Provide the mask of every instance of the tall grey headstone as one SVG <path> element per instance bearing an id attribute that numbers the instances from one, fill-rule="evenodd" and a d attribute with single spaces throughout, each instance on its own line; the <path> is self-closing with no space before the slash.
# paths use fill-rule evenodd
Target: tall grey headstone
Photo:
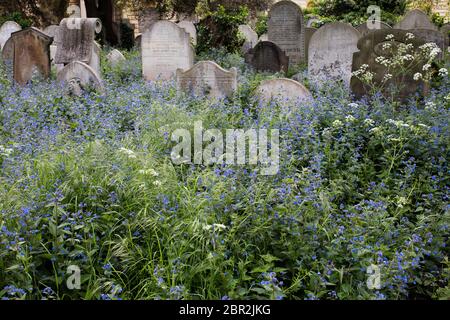
<path id="1" fill-rule="evenodd" d="M 401 21 L 394 26 L 394 29 L 408 30 L 417 29 L 427 29 L 439 31 L 438 30 L 437 26 L 432 23 L 429 18 L 427 14 L 422 11 L 418 9 L 415 9 L 408 12 Z"/>
<path id="2" fill-rule="evenodd" d="M 302 62 L 305 62 L 306 57 L 305 50 L 305 26 L 303 14 L 301 8 L 296 4 L 290 1 L 281 1 L 276 3 L 270 8 L 268 22 L 268 40 L 278 45 L 287 55 L 290 59 L 290 64 L 295 65 Z"/>
<path id="3" fill-rule="evenodd" d="M 19 31 L 22 29 L 20 25 L 13 21 L 6 21 L 0 28 L 0 49 L 2 49 L 6 42 L 10 37 L 13 32 Z"/>
<path id="4" fill-rule="evenodd" d="M 309 79 L 313 84 L 320 85 L 323 81 L 338 80 L 342 81 L 346 87 L 349 87 L 352 73 L 352 61 L 354 52 L 358 51 L 357 45 L 360 35 L 358 31 L 350 25 L 343 23 L 337 22 L 328 24 L 323 26 L 315 32 L 311 39 L 309 46 L 308 71 Z"/>
<path id="5" fill-rule="evenodd" d="M 237 89 L 237 69 L 233 68 L 229 71 L 222 68 L 213 61 L 201 61 L 194 65 L 191 69 L 184 71 L 178 68 L 176 77 L 177 85 L 177 89 L 180 90 L 197 95 L 206 95 L 212 98 L 223 98 L 232 96 Z"/>
<path id="6" fill-rule="evenodd" d="M 144 32 L 142 36 L 142 46 L 141 51 L 142 57 L 143 75 L 146 80 L 167 80 L 174 76 L 177 70 L 181 69 L 185 70 L 189 69 L 193 66 L 194 58 L 194 51 L 191 45 L 189 34 L 183 29 L 179 27 L 174 23 L 169 21 L 158 21 L 152 25 L 149 29 Z"/>

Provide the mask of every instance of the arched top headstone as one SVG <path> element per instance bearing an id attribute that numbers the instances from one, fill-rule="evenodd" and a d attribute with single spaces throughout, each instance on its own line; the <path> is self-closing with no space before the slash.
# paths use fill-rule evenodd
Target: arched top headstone
<path id="1" fill-rule="evenodd" d="M 122 53 L 118 50 L 117 49 L 113 49 L 107 56 L 107 59 L 112 66 L 115 66 L 121 62 L 126 61 L 126 59 Z"/>
<path id="2" fill-rule="evenodd" d="M 194 61 L 194 51 L 190 41 L 190 37 L 188 33 L 173 22 L 162 20 L 156 22 L 147 30 L 142 34 L 141 47 L 143 73 L 145 80 L 167 80 L 174 76 L 178 68 L 185 70 L 191 68 Z"/>
<path id="3" fill-rule="evenodd" d="M 188 33 L 189 33 L 191 40 L 194 45 L 197 45 L 197 31 L 195 25 L 190 21 L 184 20 L 180 22 L 177 25 L 182 28 Z"/>
<path id="4" fill-rule="evenodd" d="M 305 61 L 305 26 L 303 14 L 301 8 L 296 4 L 290 1 L 280 1 L 271 6 L 268 18 L 268 40 L 277 44 L 286 54 L 290 59 L 290 64 L 296 65 L 297 64 Z"/>
<path id="5" fill-rule="evenodd" d="M 291 79 L 283 78 L 277 79 L 271 79 L 262 81 L 256 90 L 256 95 L 259 100 L 267 103 L 273 100 L 277 100 L 281 102 L 297 102 L 312 99 L 312 95 L 306 87 L 300 83 Z"/>
<path id="6" fill-rule="evenodd" d="M 334 81 L 338 80 L 343 82 L 345 86 L 349 87 L 351 76 L 353 53 L 357 51 L 357 44 L 360 37 L 360 33 L 355 28 L 348 24 L 339 22 L 335 22 L 323 26 L 316 31 L 312 36 L 309 44 L 308 65 L 308 73 L 310 81 L 315 84 L 320 86 L 324 81 Z"/>
<path id="7" fill-rule="evenodd" d="M 95 71 L 88 65 L 79 61 L 75 61 L 65 66 L 59 73 L 58 72 L 57 81 L 65 84 L 69 94 L 80 96 L 84 90 L 93 89 L 101 92 L 104 90 L 103 85 L 99 77 Z"/>
<path id="8" fill-rule="evenodd" d="M 245 57 L 246 62 L 250 64 L 255 70 L 259 71 L 278 72 L 282 71 L 286 73 L 288 70 L 289 62 L 289 58 L 275 43 L 268 41 L 262 41 L 257 44 L 253 49 L 249 50 Z"/>
<path id="9" fill-rule="evenodd" d="M 438 30 L 437 26 L 432 23 L 430 19 L 426 13 L 418 9 L 415 9 L 408 12 L 401 21 L 394 26 L 394 29 L 408 30 L 417 29 L 425 29 Z"/>
<path id="10" fill-rule="evenodd" d="M 229 71 L 224 69 L 214 62 L 212 61 L 200 61 L 190 69 L 185 71 L 178 69 L 176 74 L 177 82 L 177 88 L 180 90 L 197 95 L 206 95 L 212 98 L 223 98 L 232 96 L 237 89 L 237 69 L 233 68 Z"/>
<path id="11" fill-rule="evenodd" d="M 0 49 L 3 49 L 3 47 L 6 42 L 10 37 L 13 32 L 20 31 L 22 28 L 19 24 L 13 21 L 6 21 L 0 28 Z"/>

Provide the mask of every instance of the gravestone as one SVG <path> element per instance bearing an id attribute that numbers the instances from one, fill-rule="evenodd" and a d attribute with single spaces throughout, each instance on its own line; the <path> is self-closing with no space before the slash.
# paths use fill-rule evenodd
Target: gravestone
<path id="1" fill-rule="evenodd" d="M 305 46 L 305 30 L 303 14 L 301 8 L 291 1 L 281 1 L 274 4 L 270 9 L 268 20 L 268 40 L 278 45 L 286 54 L 290 59 L 290 64 L 293 65 L 306 61 Z"/>
<path id="2" fill-rule="evenodd" d="M 306 27 L 305 30 L 305 48 L 306 60 L 308 60 L 309 50 L 309 44 L 313 35 L 318 29 L 310 27 Z"/>
<path id="3" fill-rule="evenodd" d="M 239 25 L 239 31 L 242 35 L 244 37 L 245 41 L 241 49 L 241 52 L 245 54 L 246 53 L 255 46 L 258 42 L 258 37 L 257 33 L 249 26 L 247 25 Z"/>
<path id="4" fill-rule="evenodd" d="M 118 50 L 117 49 L 113 49 L 107 56 L 107 58 L 111 66 L 116 66 L 122 62 L 127 60 L 126 59 L 122 53 Z"/>
<path id="5" fill-rule="evenodd" d="M 444 35 L 442 32 L 428 29 L 416 29 L 412 30 L 409 30 L 413 33 L 418 37 L 427 43 L 435 43 L 442 51 L 439 57 L 441 59 L 445 58 L 444 57 L 445 52 L 448 46 L 448 40 Z"/>
<path id="6" fill-rule="evenodd" d="M 59 73 L 58 72 L 57 81 L 63 83 L 65 86 L 68 94 L 79 96 L 86 90 L 96 90 L 101 92 L 104 90 L 103 85 L 100 79 L 95 71 L 88 65 L 79 61 L 75 61 L 65 66 Z"/>
<path id="7" fill-rule="evenodd" d="M 381 29 L 392 29 L 392 27 L 388 24 L 382 21 L 374 21 L 376 25 L 372 24 L 372 21 L 368 21 L 368 22 L 365 22 L 356 27 L 356 29 L 360 32 L 361 36 L 362 37 L 366 35 L 371 32 Z M 378 25 L 380 27 L 377 29 Z M 370 25 L 370 29 L 369 27 Z"/>
<path id="8" fill-rule="evenodd" d="M 179 27 L 175 23 L 168 21 L 158 21 L 152 25 L 150 29 L 144 32 L 142 36 L 142 46 L 141 50 L 143 71 L 144 78 L 147 80 L 157 80 L 155 79 L 167 80 L 174 76 L 178 69 L 187 70 L 193 66 L 194 58 L 194 52 L 190 42 L 190 36 L 185 30 Z"/>
<path id="9" fill-rule="evenodd" d="M 142 34 L 138 34 L 137 36 L 136 34 L 135 40 L 135 44 L 136 48 L 139 48 L 140 50 L 141 46 L 142 38 Z"/>
<path id="10" fill-rule="evenodd" d="M 358 51 L 354 53 L 352 70 L 355 72 L 360 70 L 362 66 L 367 66 L 367 71 L 374 74 L 373 79 L 373 83 L 379 85 L 384 82 L 384 77 L 388 72 L 386 67 L 376 61 L 377 58 L 381 56 L 385 58 L 389 58 L 398 51 L 394 48 L 388 49 L 386 45 L 396 46 L 401 43 L 406 44 L 411 44 L 416 48 L 426 43 L 418 37 L 408 40 L 408 34 L 410 31 L 395 29 L 382 29 L 370 33 L 363 37 L 358 42 Z M 383 93 L 388 94 L 387 89 L 392 83 L 397 82 L 401 83 L 402 87 L 398 95 L 399 99 L 404 100 L 414 95 L 420 88 L 425 89 L 424 84 L 421 80 L 417 81 L 413 79 L 413 75 L 417 72 L 422 72 L 422 67 L 419 63 L 416 67 L 411 70 L 410 74 L 405 75 L 403 74 L 395 76 L 384 85 Z M 369 93 L 370 88 L 368 87 L 354 75 L 351 81 L 351 88 L 353 93 L 359 98 Z M 388 40 L 387 35 L 394 37 L 392 40 Z"/>
<path id="11" fill-rule="evenodd" d="M 50 61 L 50 45 L 53 39 L 34 27 L 11 33 L 11 38 L 13 46 L 13 77 L 16 82 L 21 85 L 26 85 L 35 75 L 37 73 L 43 78 L 49 78 L 51 70 Z"/>
<path id="12" fill-rule="evenodd" d="M 57 48 L 60 41 L 59 32 L 59 26 L 57 25 L 51 25 L 47 27 L 46 27 L 43 32 L 47 35 L 53 38 L 53 42 L 50 46 L 50 56 L 52 65 L 56 66 L 57 70 L 61 70 L 64 65 L 62 64 L 55 64 L 55 60 L 56 56 Z"/>
<path id="13" fill-rule="evenodd" d="M 22 29 L 20 25 L 13 21 L 6 21 L 0 28 L 0 49 L 2 49 L 6 42 L 10 37 L 13 32 L 19 31 Z"/>
<path id="14" fill-rule="evenodd" d="M 328 24 L 323 26 L 315 32 L 310 41 L 309 48 L 308 70 L 309 80 L 314 84 L 319 85 L 324 81 L 342 81 L 346 87 L 350 86 L 353 53 L 357 51 L 357 45 L 360 35 L 358 31 L 350 25 L 343 23 L 338 22 Z"/>
<path id="15" fill-rule="evenodd" d="M 197 33 L 195 25 L 192 22 L 184 20 L 184 21 L 179 22 L 177 25 L 185 30 L 190 36 L 192 42 L 194 46 L 197 45 Z"/>
<path id="16" fill-rule="evenodd" d="M 231 97 L 237 89 L 237 69 L 233 68 L 229 71 L 222 68 L 213 61 L 201 61 L 194 65 L 191 69 L 184 71 L 182 69 L 178 69 L 176 75 L 177 89 L 180 90 L 197 95 L 206 95 L 212 98 L 218 98 Z"/>
<path id="17" fill-rule="evenodd" d="M 245 61 L 252 66 L 255 70 L 259 71 L 278 72 L 282 71 L 286 73 L 288 70 L 289 63 L 289 59 L 286 55 L 277 45 L 272 42 L 267 41 L 263 41 L 258 43 L 254 48 L 249 50 L 245 56 Z"/>
<path id="18" fill-rule="evenodd" d="M 273 100 L 276 100 L 282 102 L 298 102 L 311 99 L 312 96 L 308 89 L 298 82 L 291 79 L 283 78 L 275 79 L 265 80 L 261 82 L 256 91 L 256 95 L 260 101 L 267 103 Z"/>
<path id="19" fill-rule="evenodd" d="M 2 61 L 6 67 L 8 71 L 8 73 L 12 73 L 13 68 L 14 50 L 14 46 L 13 42 L 11 38 L 9 38 L 6 42 L 3 47 L 2 54 Z"/>
<path id="20" fill-rule="evenodd" d="M 95 34 L 100 33 L 102 28 L 101 21 L 95 18 L 67 18 L 60 21 L 59 38 L 55 59 L 55 64 L 61 64 L 66 65 L 72 62 L 77 61 L 83 62 L 89 65 L 100 75 L 100 54 L 101 48 L 95 41 Z"/>
<path id="21" fill-rule="evenodd" d="M 408 12 L 401 21 L 394 26 L 394 29 L 408 30 L 417 29 L 427 29 L 439 31 L 438 30 L 437 26 L 432 23 L 429 18 L 427 14 L 422 11 L 418 9 L 415 9 Z"/>

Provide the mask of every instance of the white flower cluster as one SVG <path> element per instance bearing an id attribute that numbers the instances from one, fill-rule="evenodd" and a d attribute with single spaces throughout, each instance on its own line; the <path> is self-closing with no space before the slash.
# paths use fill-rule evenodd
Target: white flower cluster
<path id="1" fill-rule="evenodd" d="M 139 173 L 143 175 L 148 175 L 156 177 L 160 176 L 158 175 L 160 174 L 153 169 L 147 169 L 145 170 L 139 170 Z"/>
<path id="2" fill-rule="evenodd" d="M 407 33 L 406 36 L 406 40 L 411 40 L 415 38 L 415 35 L 412 33 Z"/>
<path id="3" fill-rule="evenodd" d="M 419 47 L 419 48 L 426 57 L 427 55 L 429 59 L 432 60 L 436 58 L 442 51 L 435 43 L 427 43 L 423 45 Z"/>
<path id="4" fill-rule="evenodd" d="M 119 149 L 119 153 L 120 152 L 125 155 L 129 157 L 131 159 L 135 159 L 137 157 L 134 151 L 127 149 L 122 147 L 122 148 Z"/>
<path id="5" fill-rule="evenodd" d="M 14 149 L 8 148 L 6 148 L 2 145 L 0 145 L 0 156 L 7 157 L 8 157 L 12 154 L 13 150 Z"/>
<path id="6" fill-rule="evenodd" d="M 448 70 L 445 68 L 441 68 L 439 71 L 439 76 L 444 77 L 448 76 Z"/>
<path id="7" fill-rule="evenodd" d="M 392 119 L 389 119 L 385 121 L 388 123 L 394 125 L 398 128 L 402 128 L 401 127 L 405 128 L 409 128 L 410 126 L 410 125 L 400 120 L 396 121 Z"/>

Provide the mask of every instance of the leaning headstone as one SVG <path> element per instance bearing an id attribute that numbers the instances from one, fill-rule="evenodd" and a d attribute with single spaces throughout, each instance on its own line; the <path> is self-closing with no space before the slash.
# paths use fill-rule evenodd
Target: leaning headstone
<path id="1" fill-rule="evenodd" d="M 95 71 L 88 65 L 79 61 L 75 61 L 65 66 L 59 73 L 58 72 L 57 81 L 63 83 L 65 86 L 68 94 L 79 96 L 82 95 L 83 91 L 94 90 L 102 92 L 104 90 L 103 85 L 100 79 Z"/>
<path id="2" fill-rule="evenodd" d="M 13 21 L 6 21 L 0 28 L 0 49 L 2 49 L 6 42 L 10 37 L 13 32 L 19 31 L 22 29 L 20 25 Z"/>
<path id="3" fill-rule="evenodd" d="M 423 29 L 438 30 L 437 26 L 432 23 L 429 18 L 427 14 L 422 11 L 418 9 L 415 9 L 408 12 L 401 21 L 394 26 L 394 29 L 408 30 L 417 29 Z"/>
<path id="4" fill-rule="evenodd" d="M 119 50 L 115 49 L 114 48 L 107 56 L 107 60 L 108 60 L 110 65 L 114 67 L 121 63 L 121 62 L 126 61 L 126 59 L 122 53 Z"/>
<path id="5" fill-rule="evenodd" d="M 286 54 L 290 59 L 290 64 L 295 65 L 305 61 L 306 56 L 305 51 L 305 28 L 303 14 L 301 8 L 291 1 L 281 1 L 274 4 L 270 9 L 268 21 L 268 40 L 278 45 Z"/>
<path id="6" fill-rule="evenodd" d="M 310 27 L 306 27 L 305 30 L 305 47 L 306 59 L 308 59 L 309 51 L 309 44 L 313 35 L 318 29 Z"/>
<path id="7" fill-rule="evenodd" d="M 448 46 L 448 40 L 444 35 L 442 32 L 428 29 L 413 29 L 415 30 L 410 30 L 411 32 L 421 39 L 427 43 L 434 43 L 440 48 L 442 52 L 439 54 L 439 58 L 443 60 L 445 52 Z"/>
<path id="8" fill-rule="evenodd" d="M 174 76 L 178 69 L 187 70 L 193 66 L 194 58 L 194 52 L 190 42 L 190 36 L 185 30 L 179 27 L 175 23 L 168 21 L 158 21 L 151 26 L 151 28 L 145 31 L 142 36 L 142 46 L 141 51 L 142 57 L 143 75 L 146 80 L 166 80 Z"/>
<path id="9" fill-rule="evenodd" d="M 298 102 L 311 99 L 312 96 L 308 89 L 298 82 L 291 79 L 283 78 L 278 79 L 273 79 L 262 81 L 258 87 L 256 91 L 256 95 L 260 101 L 267 103 L 273 100 L 276 100 L 282 102 Z"/>
<path id="10" fill-rule="evenodd" d="M 35 28 L 31 27 L 23 30 L 12 33 L 11 38 L 13 45 L 14 56 L 13 61 L 13 71 L 14 79 L 18 84 L 23 85 L 27 84 L 31 80 L 38 74 L 42 78 L 49 78 L 51 69 L 50 62 L 50 45 L 53 41 L 52 38 Z"/>
<path id="11" fill-rule="evenodd" d="M 189 33 L 193 45 L 197 45 L 197 33 L 195 25 L 192 22 L 186 20 L 179 22 L 177 25 L 182 28 L 188 33 Z"/>
<path id="12" fill-rule="evenodd" d="M 342 81 L 346 87 L 350 87 L 350 82 L 352 71 L 352 63 L 353 53 L 357 51 L 357 45 L 360 35 L 358 31 L 350 25 L 343 23 L 337 22 L 328 24 L 323 26 L 315 32 L 311 39 L 309 46 L 308 72 L 310 81 L 314 84 L 320 86 L 323 81 Z"/>
<path id="13" fill-rule="evenodd" d="M 176 77 L 177 89 L 196 95 L 206 95 L 212 98 L 223 98 L 232 96 L 237 89 L 237 69 L 233 68 L 229 71 L 222 68 L 213 61 L 201 61 L 194 65 L 191 69 L 184 71 L 178 68 Z"/>
<path id="14" fill-rule="evenodd" d="M 419 89 L 424 89 L 424 83 L 420 80 L 414 80 L 414 74 L 417 72 L 422 72 L 422 66 L 418 62 L 416 67 L 412 68 L 408 74 L 390 75 L 392 76 L 387 82 L 385 76 L 389 73 L 388 68 L 376 60 L 380 57 L 384 58 L 389 57 L 398 50 L 394 47 L 400 44 L 412 44 L 415 50 L 426 42 L 417 37 L 411 39 L 409 36 L 410 31 L 395 29 L 383 29 L 372 32 L 361 38 L 358 42 L 358 51 L 354 53 L 352 70 L 354 74 L 351 81 L 351 88 L 353 93 L 359 98 L 370 93 L 371 88 L 366 86 L 355 74 L 362 71 L 369 72 L 373 74 L 372 82 L 378 86 L 384 85 L 382 92 L 389 95 L 388 90 L 393 83 L 401 83 L 401 88 L 396 88 L 400 90 L 397 95 L 399 99 L 404 100 L 416 94 Z"/>
<path id="15" fill-rule="evenodd" d="M 95 34 L 100 32 L 102 28 L 101 21 L 95 18 L 66 18 L 61 21 L 59 32 L 59 42 L 57 45 L 57 49 L 55 59 L 55 64 L 61 64 L 66 65 L 72 62 L 77 61 L 83 62 L 91 66 L 96 72 L 100 72 L 100 50 L 99 46 L 95 41 Z"/>
<path id="16" fill-rule="evenodd" d="M 289 59 L 286 55 L 277 45 L 272 42 L 267 41 L 263 41 L 258 43 L 254 48 L 249 50 L 245 56 L 246 62 L 252 66 L 255 70 L 263 72 L 265 71 L 272 72 L 280 72 L 282 71 L 286 73 L 288 71 L 289 63 Z"/>
<path id="17" fill-rule="evenodd" d="M 249 50 L 253 48 L 258 42 L 258 36 L 257 34 L 250 26 L 246 25 L 240 25 L 239 27 L 239 31 L 243 36 L 245 40 L 245 41 L 241 49 L 242 53 L 244 53 L 244 54 Z"/>
<path id="18" fill-rule="evenodd" d="M 356 27 L 356 29 L 360 32 L 361 36 L 362 37 L 366 35 L 371 32 L 381 29 L 391 29 L 392 27 L 388 24 L 382 21 L 369 21 L 363 23 Z"/>

